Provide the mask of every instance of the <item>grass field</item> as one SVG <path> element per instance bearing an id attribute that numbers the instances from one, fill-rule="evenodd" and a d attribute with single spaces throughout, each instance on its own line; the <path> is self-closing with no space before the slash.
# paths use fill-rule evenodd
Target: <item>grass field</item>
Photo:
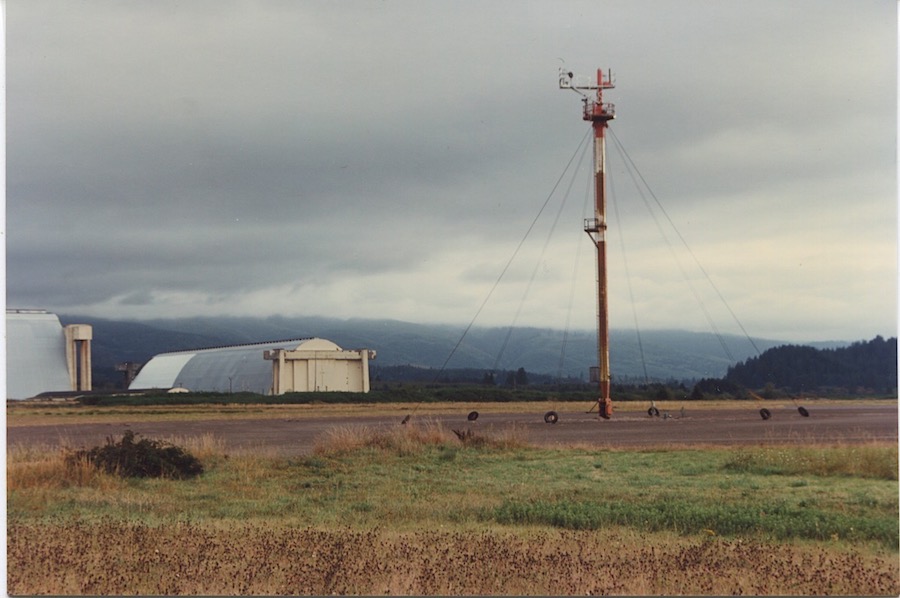
<path id="1" fill-rule="evenodd" d="M 425 421 L 386 432 L 360 428 L 334 428 L 309 457 L 286 458 L 271 454 L 226 454 L 221 443 L 212 437 L 169 440 L 188 449 L 204 463 L 206 473 L 193 480 L 125 479 L 98 472 L 85 463 L 68 463 L 59 451 L 23 449 L 8 454 L 8 591 L 13 594 L 327 594 L 332 593 L 393 594 L 835 594 L 895 595 L 899 594 L 897 444 L 719 448 L 641 451 L 551 450 L 528 446 L 515 431 L 461 439 L 438 425 Z"/>

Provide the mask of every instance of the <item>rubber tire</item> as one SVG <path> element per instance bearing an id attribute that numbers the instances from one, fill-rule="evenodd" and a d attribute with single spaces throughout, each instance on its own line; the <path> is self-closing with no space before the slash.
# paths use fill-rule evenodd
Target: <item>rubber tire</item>
<path id="1" fill-rule="evenodd" d="M 468 421 L 474 421 L 478 419 L 479 413 L 476 411 L 471 411 L 468 415 L 467 417 Z"/>
<path id="2" fill-rule="evenodd" d="M 650 407 L 648 410 L 648 415 L 657 417 L 659 416 L 659 412 L 658 408 L 654 407 Z"/>
<path id="3" fill-rule="evenodd" d="M 556 424 L 558 420 L 558 414 L 554 411 L 549 411 L 544 414 L 544 423 Z"/>
<path id="4" fill-rule="evenodd" d="M 760 415 L 763 420 L 767 420 L 771 418 L 771 413 L 768 409 L 764 408 L 763 408 L 759 411 Z"/>
<path id="5" fill-rule="evenodd" d="M 799 406 L 798 409 L 799 414 L 804 417 L 809 417 L 809 413 L 807 409 L 803 406 Z"/>

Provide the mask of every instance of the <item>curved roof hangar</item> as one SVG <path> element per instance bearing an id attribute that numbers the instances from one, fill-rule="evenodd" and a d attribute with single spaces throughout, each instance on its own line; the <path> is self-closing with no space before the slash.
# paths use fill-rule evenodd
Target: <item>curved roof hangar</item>
<path id="1" fill-rule="evenodd" d="M 271 394 L 273 381 L 272 362 L 264 359 L 263 352 L 278 349 L 294 350 L 341 351 L 341 347 L 330 341 L 319 338 L 308 338 L 202 349 L 158 354 L 146 363 L 132 382 L 128 389 L 142 389 L 183 387 L 193 391 L 226 392 L 251 392 L 263 394 Z"/>

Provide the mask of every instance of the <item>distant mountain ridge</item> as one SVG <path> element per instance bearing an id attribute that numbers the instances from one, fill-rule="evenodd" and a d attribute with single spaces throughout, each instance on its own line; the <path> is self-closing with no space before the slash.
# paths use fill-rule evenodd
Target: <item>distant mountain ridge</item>
<path id="1" fill-rule="evenodd" d="M 373 366 L 410 365 L 426 368 L 462 369 L 515 370 L 521 367 L 528 372 L 587 380 L 590 366 L 596 364 L 596 333 L 592 331 L 568 331 L 529 327 L 506 328 L 492 327 L 472 327 L 460 343 L 465 326 L 421 324 L 392 320 L 351 319 L 345 320 L 317 317 L 202 317 L 137 321 L 110 320 L 77 315 L 59 314 L 62 324 L 83 323 L 94 326 L 92 346 L 95 384 L 118 382 L 123 374 L 115 372 L 115 364 L 128 361 L 142 363 L 163 352 L 298 338 L 323 337 L 345 348 L 369 348 L 378 352 Z M 731 365 L 758 355 L 746 337 L 671 330 L 648 330 L 640 332 L 640 343 L 635 330 L 612 330 L 610 336 L 610 360 L 614 379 L 619 381 L 670 380 L 680 381 L 723 377 Z M 760 351 L 787 343 L 781 341 L 753 338 Z M 849 342 L 807 343 L 820 349 L 847 346 Z"/>

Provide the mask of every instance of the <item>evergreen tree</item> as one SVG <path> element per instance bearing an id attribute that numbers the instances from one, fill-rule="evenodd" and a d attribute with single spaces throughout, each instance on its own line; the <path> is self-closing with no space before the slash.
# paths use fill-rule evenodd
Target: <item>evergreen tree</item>
<path id="1" fill-rule="evenodd" d="M 515 382 L 517 386 L 528 386 L 528 379 L 527 374 L 524 368 L 520 367 L 517 371 L 515 375 Z"/>
<path id="2" fill-rule="evenodd" d="M 847 347 L 821 350 L 806 346 L 786 345 L 770 349 L 757 356 L 730 367 L 725 377 L 726 381 L 749 388 L 760 389 L 769 386 L 797 393 L 807 390 L 836 389 L 852 393 L 868 392 L 895 393 L 897 388 L 897 339 L 878 336 L 870 341 L 857 342 Z"/>

